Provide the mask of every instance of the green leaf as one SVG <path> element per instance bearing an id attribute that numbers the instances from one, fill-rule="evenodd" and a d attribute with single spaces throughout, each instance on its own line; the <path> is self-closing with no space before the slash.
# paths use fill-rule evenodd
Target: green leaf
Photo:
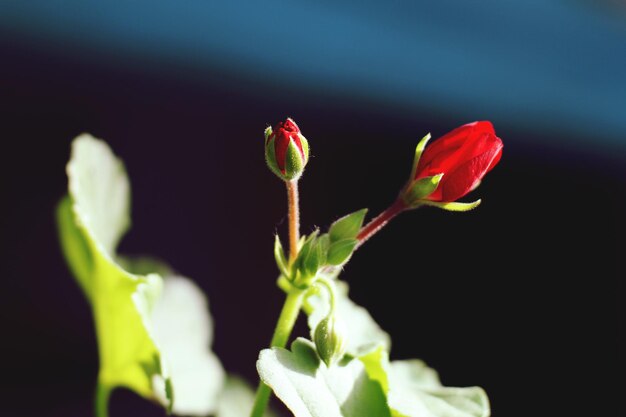
<path id="1" fill-rule="evenodd" d="M 389 336 L 374 320 L 365 308 L 359 306 L 348 298 L 348 286 L 344 281 L 335 280 L 336 289 L 335 294 L 336 309 L 335 318 L 343 324 L 344 336 L 346 343 L 346 353 L 355 357 L 361 356 L 381 346 L 386 350 L 390 349 L 391 341 Z M 330 311 L 329 297 L 327 291 L 321 291 L 308 296 L 306 304 L 310 306 L 308 321 L 308 326 L 313 333 L 320 321 L 327 317 Z"/>
<path id="2" fill-rule="evenodd" d="M 123 163 L 114 156 L 106 143 L 84 134 L 75 139 L 72 144 L 72 157 L 67 165 L 67 169 L 69 193 L 73 200 L 73 207 L 78 225 L 86 231 L 95 244 L 99 246 L 105 256 L 111 256 L 120 240 L 130 226 L 130 186 Z"/>
<path id="3" fill-rule="evenodd" d="M 192 384 L 205 386 L 204 397 L 211 397 L 211 391 L 206 382 L 200 382 L 199 377 L 216 385 L 221 379 L 221 367 L 210 351 L 207 338 L 197 339 L 210 329 L 210 318 L 203 295 L 196 287 L 181 278 L 163 281 L 161 276 L 148 272 L 172 270 L 145 258 L 138 261 L 119 259 L 115 253 L 116 246 L 130 225 L 130 188 L 123 165 L 114 155 L 105 143 L 88 135 L 82 135 L 73 141 L 71 158 L 67 166 L 70 194 L 62 200 L 57 209 L 57 221 L 61 244 L 67 263 L 91 304 L 95 323 L 100 356 L 99 384 L 104 392 L 120 386 L 128 388 L 147 398 L 158 399 L 170 408 L 173 400 L 171 374 L 174 379 L 177 400 L 173 411 L 190 410 L 186 404 L 187 390 Z M 182 360 L 198 362 L 194 381 L 189 384 L 189 375 Z M 172 297 L 183 291 L 186 302 L 171 304 Z M 189 324 L 183 326 L 170 324 L 177 317 Z M 122 267 L 121 262 L 133 270 L 143 273 L 132 273 Z"/>
<path id="4" fill-rule="evenodd" d="M 153 398 L 152 385 L 153 376 L 160 373 L 163 378 L 167 379 L 165 368 L 161 362 L 160 353 L 146 323 L 149 323 L 151 311 L 161 290 L 163 280 L 157 275 L 133 275 L 123 270 L 102 251 L 102 245 L 97 244 L 86 231 L 75 224 L 65 222 L 61 219 L 72 216 L 71 206 L 65 198 L 58 208 L 59 228 L 62 242 L 68 242 L 85 240 L 93 263 L 86 276 L 76 275 L 78 281 L 89 295 L 92 305 L 98 337 L 100 356 L 100 364 L 99 383 L 107 387 L 125 386 L 148 398 Z M 81 260 L 76 257 L 77 252 L 64 252 L 71 265 L 81 265 Z M 67 244 L 61 244 L 65 248 Z"/>
<path id="5" fill-rule="evenodd" d="M 394 416 L 411 417 L 488 417 L 490 413 L 489 401 L 484 391 L 479 387 L 458 388 L 442 386 L 437 373 L 420 360 L 405 360 L 389 362 L 387 352 L 383 349 L 378 349 L 365 356 L 360 358 L 370 378 L 379 382 L 387 396 L 388 404 Z"/>
<path id="6" fill-rule="evenodd" d="M 351 239 L 356 238 L 361 228 L 368 209 L 362 209 L 345 216 L 339 219 L 332 224 L 329 229 L 330 242 L 333 243 L 345 239 Z"/>
<path id="7" fill-rule="evenodd" d="M 72 208 L 72 200 L 66 195 L 57 206 L 56 215 L 58 232 L 61 246 L 65 259 L 72 273 L 88 299 L 91 300 L 93 291 L 93 282 L 91 278 L 92 272 L 95 266 L 90 247 L 88 242 L 84 236 L 78 229 L 76 225 Z"/>
<path id="8" fill-rule="evenodd" d="M 97 330 L 100 358 L 99 384 L 109 387 L 126 386 L 144 397 L 153 398 L 152 378 L 159 373 L 164 380 L 168 378 L 166 368 L 161 361 L 159 350 L 148 326 L 151 312 L 162 288 L 162 279 L 157 275 L 133 275 L 121 268 L 114 260 L 114 249 L 129 224 L 129 186 L 122 163 L 115 158 L 106 144 L 83 134 L 72 143 L 72 156 L 67 168 L 70 196 L 62 200 L 57 211 L 57 215 L 61 244 L 71 269 L 91 301 Z"/>
<path id="9" fill-rule="evenodd" d="M 279 236 L 275 235 L 274 251 L 274 255 L 276 263 L 281 274 L 289 278 L 289 273 L 288 262 L 283 249 Z"/>
<path id="10" fill-rule="evenodd" d="M 223 388 L 219 396 L 219 400 L 216 412 L 214 417 L 246 417 L 250 415 L 254 403 L 255 395 L 253 389 L 247 381 L 240 377 L 232 374 L 227 377 Z M 264 417 L 276 417 L 276 414 L 270 410 L 266 410 Z"/>
<path id="11" fill-rule="evenodd" d="M 263 382 L 268 385 L 296 417 L 363 417 L 367 416 L 386 417 L 390 415 L 381 386 L 369 378 L 362 363 L 355 359 L 329 367 L 319 359 L 311 342 L 299 337 L 292 345 L 291 351 L 275 348 L 262 350 L 257 361 L 257 369 Z"/>
<path id="12" fill-rule="evenodd" d="M 345 262 L 349 259 L 353 252 L 358 242 L 358 240 L 354 238 L 346 238 L 334 242 L 330 244 L 328 251 L 327 258 L 327 263 L 331 265 L 339 265 Z"/>
<path id="13" fill-rule="evenodd" d="M 448 211 L 461 212 L 469 211 L 477 207 L 481 203 L 480 199 L 470 203 L 452 202 L 444 202 L 446 203 L 429 201 L 425 200 L 421 202 L 425 205 L 431 206 L 446 210 Z"/>
<path id="14" fill-rule="evenodd" d="M 417 203 L 421 203 L 421 199 L 425 198 L 434 192 L 438 186 L 444 174 L 440 174 L 432 176 L 421 178 L 413 182 L 405 194 L 404 198 L 407 203 L 411 205 Z"/>
<path id="15" fill-rule="evenodd" d="M 388 359 L 388 352 L 383 345 L 379 345 L 376 349 L 364 355 L 357 357 L 363 363 L 370 378 L 378 382 L 381 386 L 384 392 L 387 393 L 389 389 L 389 382 L 387 373 L 388 367 L 381 365 L 387 363 Z"/>

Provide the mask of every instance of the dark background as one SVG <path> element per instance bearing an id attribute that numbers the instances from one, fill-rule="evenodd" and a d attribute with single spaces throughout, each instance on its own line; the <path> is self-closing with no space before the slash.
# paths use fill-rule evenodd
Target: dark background
<path id="1" fill-rule="evenodd" d="M 85 131 L 106 140 L 125 162 L 133 188 L 133 227 L 119 248 L 122 254 L 149 254 L 160 257 L 197 282 L 207 292 L 216 324 L 214 349 L 228 370 L 255 382 L 254 364 L 259 350 L 267 345 L 284 296 L 274 285 L 276 271 L 272 255 L 273 233 L 286 234 L 285 187 L 263 166 L 263 128 L 291 115 L 311 144 L 312 156 L 301 184 L 302 232 L 327 226 L 340 215 L 368 206 L 372 217 L 390 204 L 409 173 L 415 142 L 429 131 L 435 138 L 470 120 L 423 105 L 413 107 L 329 88 L 298 88 L 275 77 L 243 76 L 217 68 L 178 67 L 176 71 L 157 71 L 152 62 L 82 49 L 51 48 L 48 43 L 7 32 L 0 39 L 1 242 L 2 249 L 0 311 L 3 320 L 1 398 L 0 416 L 89 416 L 97 366 L 97 354 L 90 309 L 64 264 L 57 241 L 53 211 L 68 186 L 64 170 L 72 138 Z M 480 385 L 488 392 L 494 416 L 625 416 L 624 343 L 624 214 L 626 207 L 626 160 L 623 143 L 602 144 L 602 126 L 597 126 L 597 138 L 576 134 L 565 124 L 545 130 L 539 122 L 516 123 L 502 110 L 497 117 L 477 105 L 476 119 L 491 120 L 504 143 L 503 160 L 465 201 L 482 198 L 484 204 L 470 213 L 452 213 L 426 208 L 400 216 L 355 254 L 343 275 L 356 302 L 367 307 L 377 322 L 393 336 L 392 359 L 420 358 L 439 371 L 444 384 L 454 386 Z M 112 397 L 111 416 L 164 416 L 164 411 L 121 389 Z M 297 334 L 306 335 L 304 322 L 298 322 Z"/>

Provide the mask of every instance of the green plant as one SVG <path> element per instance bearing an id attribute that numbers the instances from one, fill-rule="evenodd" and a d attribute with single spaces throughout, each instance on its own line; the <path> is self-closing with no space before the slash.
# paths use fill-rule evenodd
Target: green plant
<path id="1" fill-rule="evenodd" d="M 463 203 L 456 201 L 477 187 L 485 174 L 499 162 L 503 146 L 489 122 L 477 122 L 459 127 L 426 148 L 429 134 L 418 144 L 410 177 L 391 206 L 364 225 L 367 209 L 361 209 L 338 219 L 324 232 L 317 230 L 306 236 L 299 235 L 298 181 L 308 162 L 309 144 L 294 121 L 289 119 L 265 130 L 265 158 L 270 169 L 285 183 L 288 197 L 289 232 L 287 253 L 277 235 L 273 251 L 278 270 L 277 283 L 286 298 L 269 348 L 261 351 L 256 365 L 261 380 L 255 395 L 246 381 L 227 373 L 211 349 L 212 323 L 206 299 L 194 282 L 175 273 L 173 267 L 150 258 L 131 259 L 115 253 L 118 243 L 130 226 L 130 185 L 122 163 L 104 142 L 84 134 L 74 140 L 68 168 L 68 193 L 58 205 L 57 218 L 60 240 L 68 265 L 93 309 L 100 359 L 95 406 L 97 417 L 107 416 L 109 394 L 117 387 L 127 388 L 148 399 L 162 403 L 168 411 L 183 415 L 245 416 L 260 417 L 270 414 L 266 409 L 272 391 L 298 417 L 404 416 L 409 417 L 484 417 L 490 415 L 488 398 L 480 387 L 454 388 L 441 386 L 436 372 L 418 360 L 390 361 L 391 337 L 379 327 L 366 309 L 349 300 L 347 284 L 338 277 L 357 249 L 400 213 L 427 205 L 451 211 L 468 211 L 481 202 Z M 287 348 L 295 321 L 302 311 L 308 316 L 310 339 L 299 337 Z"/>

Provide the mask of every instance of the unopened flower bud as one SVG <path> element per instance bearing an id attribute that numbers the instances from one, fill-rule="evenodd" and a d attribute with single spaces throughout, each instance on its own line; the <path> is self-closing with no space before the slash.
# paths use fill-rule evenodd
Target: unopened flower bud
<path id="1" fill-rule="evenodd" d="M 271 171 L 284 180 L 297 180 L 301 175 L 308 160 L 309 152 L 308 143 L 306 139 L 301 133 L 296 123 L 290 117 L 284 121 L 277 124 L 274 128 L 268 127 L 265 131 L 265 155 L 267 164 Z"/>
<path id="2" fill-rule="evenodd" d="M 314 341 L 318 354 L 327 366 L 330 366 L 339 360 L 344 356 L 346 348 L 346 342 L 342 330 L 333 316 L 328 316 L 318 323 L 314 332 Z"/>
<path id="3" fill-rule="evenodd" d="M 467 124 L 453 130 L 426 147 L 430 135 L 426 136 L 418 145 L 411 178 L 401 194 L 401 198 L 407 206 L 411 207 L 423 204 L 434 205 L 444 207 L 456 207 L 462 210 L 474 207 L 478 202 L 466 204 L 462 203 L 449 204 L 463 197 L 477 187 L 485 175 L 499 162 L 503 147 L 501 139 L 497 137 L 491 123 L 486 120 Z"/>

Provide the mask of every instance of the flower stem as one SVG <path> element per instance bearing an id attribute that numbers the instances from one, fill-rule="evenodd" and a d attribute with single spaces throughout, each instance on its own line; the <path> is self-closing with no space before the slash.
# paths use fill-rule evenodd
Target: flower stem
<path id="1" fill-rule="evenodd" d="M 299 202 L 298 183 L 296 179 L 292 181 L 285 181 L 287 189 L 288 205 L 289 229 L 289 242 L 290 248 L 289 253 L 290 261 L 294 261 L 296 259 L 298 251 L 298 242 L 300 238 L 299 229 L 300 216 L 299 215 Z"/>
<path id="2" fill-rule="evenodd" d="M 111 388 L 107 385 L 99 381 L 96 389 L 95 402 L 95 417 L 108 417 L 108 404 L 111 392 Z"/>
<path id="3" fill-rule="evenodd" d="M 284 348 L 288 341 L 303 303 L 305 291 L 291 287 L 293 289 L 288 293 L 277 323 L 271 342 L 272 347 Z M 263 417 L 268 404 L 271 392 L 270 387 L 260 381 L 256 394 L 254 405 L 252 410 L 251 417 Z"/>
<path id="4" fill-rule="evenodd" d="M 284 348 L 288 341 L 303 303 L 305 291 L 292 286 L 288 292 L 273 335 L 270 345 L 272 347 Z M 286 181 L 288 206 L 289 228 L 289 242 L 290 246 L 289 251 L 290 262 L 292 262 L 297 258 L 298 252 L 298 242 L 300 238 L 299 229 L 299 207 L 298 184 L 296 179 L 292 181 Z M 257 389 L 251 417 L 263 417 L 269 401 L 271 393 L 270 387 L 260 381 Z"/>
<path id="5" fill-rule="evenodd" d="M 370 221 L 367 225 L 362 228 L 357 236 L 358 242 L 355 248 L 355 250 L 359 247 L 386 225 L 389 221 L 402 212 L 407 209 L 407 206 L 400 197 L 394 203 L 376 217 Z"/>

